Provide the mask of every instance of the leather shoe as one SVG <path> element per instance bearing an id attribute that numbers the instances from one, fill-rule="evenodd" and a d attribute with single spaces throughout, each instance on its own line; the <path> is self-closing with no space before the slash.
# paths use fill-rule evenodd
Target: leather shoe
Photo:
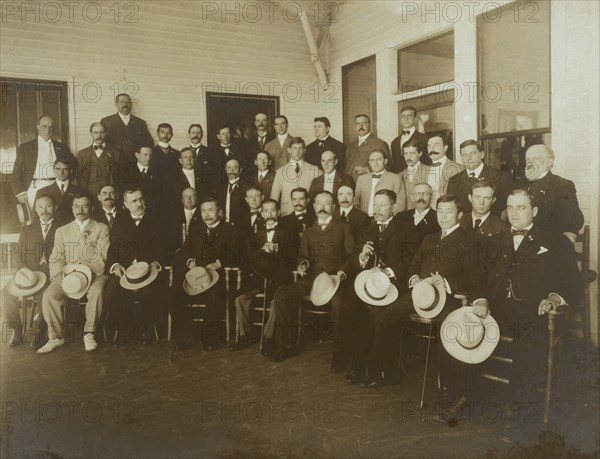
<path id="1" fill-rule="evenodd" d="M 364 376 L 365 370 L 364 368 L 360 368 L 358 367 L 352 366 L 346 374 L 346 381 L 351 384 L 357 384 L 362 382 Z"/>
<path id="2" fill-rule="evenodd" d="M 48 340 L 47 338 L 42 331 L 38 331 L 34 336 L 31 343 L 31 348 L 37 351 L 39 349 L 44 346 L 47 342 Z"/>
<path id="3" fill-rule="evenodd" d="M 61 346 L 65 344 L 64 338 L 59 339 L 55 338 L 56 339 L 51 339 L 43 346 L 37 350 L 37 353 L 41 354 L 45 354 L 50 352 L 56 348 Z"/>
<path id="4" fill-rule="evenodd" d="M 83 338 L 85 349 L 88 352 L 94 351 L 97 347 L 97 344 L 94 335 L 91 333 L 86 333 Z"/>
<path id="5" fill-rule="evenodd" d="M 336 343 L 338 339 L 337 335 L 336 331 L 332 332 L 320 339 L 319 341 L 321 344 L 332 343 Z"/>
<path id="6" fill-rule="evenodd" d="M 217 349 L 218 347 L 218 345 L 217 344 L 213 344 L 203 343 L 203 346 L 204 350 L 209 351 L 213 351 Z"/>
<path id="7" fill-rule="evenodd" d="M 373 374 L 368 376 L 362 384 L 364 387 L 371 388 L 375 388 L 384 385 L 395 384 L 399 382 L 399 377 L 391 371 L 384 371 L 383 370 L 379 371 L 373 372 Z"/>
<path id="8" fill-rule="evenodd" d="M 244 349 L 250 346 L 251 342 L 244 336 L 243 336 L 241 337 L 240 337 L 239 341 L 231 345 L 230 348 L 231 351 L 239 351 Z"/>
<path id="9" fill-rule="evenodd" d="M 339 372 L 344 370 L 348 365 L 350 359 L 346 353 L 336 352 L 333 354 L 330 366 L 330 370 L 333 372 Z"/>
<path id="10" fill-rule="evenodd" d="M 263 341 L 263 346 L 261 352 L 263 356 L 268 357 L 270 358 L 273 354 L 274 350 L 274 345 L 272 340 L 265 338 Z"/>
<path id="11" fill-rule="evenodd" d="M 283 361 L 287 359 L 292 356 L 292 353 L 290 349 L 286 347 L 283 347 L 273 352 L 271 359 L 274 362 L 278 362 Z"/>
<path id="12" fill-rule="evenodd" d="M 22 339 L 22 327 L 18 327 L 13 329 L 13 333 L 10 339 L 9 344 L 10 347 L 14 347 L 18 345 L 22 344 L 23 340 Z"/>

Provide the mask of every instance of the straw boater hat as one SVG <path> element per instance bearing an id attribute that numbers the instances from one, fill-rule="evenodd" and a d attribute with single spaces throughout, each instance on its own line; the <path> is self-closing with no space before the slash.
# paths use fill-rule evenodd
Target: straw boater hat
<path id="1" fill-rule="evenodd" d="M 321 306 L 327 304 L 335 294 L 339 287 L 341 281 L 339 275 L 330 275 L 324 271 L 314 279 L 310 295 L 311 302 L 316 306 Z"/>
<path id="2" fill-rule="evenodd" d="M 27 225 L 32 223 L 32 213 L 29 206 L 28 202 L 20 202 L 16 205 L 19 222 L 23 225 Z"/>
<path id="3" fill-rule="evenodd" d="M 158 274 L 158 269 L 154 266 L 149 265 L 147 262 L 135 262 L 127 268 L 124 275 L 120 279 L 120 285 L 124 288 L 130 290 L 138 290 L 148 285 L 154 281 Z"/>
<path id="4" fill-rule="evenodd" d="M 46 275 L 40 271 L 33 271 L 26 267 L 23 267 L 17 271 L 14 276 L 9 282 L 7 288 L 10 294 L 16 297 L 23 297 L 32 295 L 41 289 L 46 284 Z"/>
<path id="5" fill-rule="evenodd" d="M 89 267 L 83 264 L 73 263 L 75 264 L 69 264 L 64 267 L 63 272 L 62 288 L 67 296 L 68 297 L 74 299 L 81 299 L 87 292 L 91 284 L 92 278 L 92 273 Z"/>
<path id="6" fill-rule="evenodd" d="M 188 271 L 183 282 L 183 289 L 188 295 L 193 296 L 201 293 L 207 290 L 216 284 L 219 278 L 218 272 L 212 269 L 206 269 L 203 267 L 194 267 Z"/>
<path id="7" fill-rule="evenodd" d="M 446 292 L 443 285 L 438 287 L 434 285 L 431 276 L 419 282 L 413 287 L 412 294 L 412 298 L 415 311 L 420 316 L 424 318 L 435 318 L 442 310 L 446 301 Z"/>
<path id="8" fill-rule="evenodd" d="M 481 318 L 473 313 L 473 307 L 466 306 L 451 312 L 444 321 L 441 328 L 441 339 L 444 347 L 450 355 L 460 361 L 471 364 L 477 364 L 483 362 L 492 354 L 498 343 L 500 336 L 500 332 L 499 327 L 495 319 L 489 314 L 485 318 Z"/>
<path id="9" fill-rule="evenodd" d="M 398 290 L 394 284 L 390 280 L 388 276 L 379 268 L 374 268 L 363 271 L 357 275 L 354 285 L 356 293 L 361 300 L 369 305 L 378 306 L 385 306 L 395 301 L 398 297 Z"/>

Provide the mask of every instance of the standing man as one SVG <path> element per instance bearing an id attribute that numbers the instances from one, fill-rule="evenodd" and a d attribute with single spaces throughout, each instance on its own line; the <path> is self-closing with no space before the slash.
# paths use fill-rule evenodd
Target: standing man
<path id="1" fill-rule="evenodd" d="M 417 241 L 419 245 L 427 235 L 440 231 L 436 211 L 431 207 L 432 189 L 430 185 L 425 182 L 415 184 L 412 194 L 412 199 L 415 205 L 414 209 L 409 209 L 405 211 L 398 213 L 395 217 L 401 224 L 409 226 L 414 229 L 417 236 Z"/>
<path id="2" fill-rule="evenodd" d="M 427 181 L 433 190 L 432 203 L 432 207 L 436 207 L 437 198 L 446 194 L 450 178 L 461 172 L 465 167 L 447 158 L 446 153 L 448 149 L 448 140 L 446 135 L 434 134 L 429 137 L 427 146 L 428 154 L 433 163 L 427 169 Z"/>
<path id="3" fill-rule="evenodd" d="M 220 143 L 220 144 L 213 149 L 212 156 L 215 163 L 221 174 L 218 183 L 214 181 L 214 189 L 227 182 L 227 177 L 225 173 L 225 166 L 228 161 L 236 159 L 241 169 L 247 167 L 250 162 L 244 150 L 244 145 L 231 137 L 231 130 L 229 126 L 223 125 L 217 130 L 217 137 Z"/>
<path id="4" fill-rule="evenodd" d="M 199 124 L 191 124 L 188 129 L 188 133 L 190 140 L 189 148 L 194 152 L 196 168 L 200 174 L 202 182 L 210 185 L 210 187 L 219 182 L 221 171 L 217 167 L 216 161 L 212 156 L 207 147 L 201 144 L 203 136 L 203 127 Z"/>
<path id="5" fill-rule="evenodd" d="M 269 154 L 265 151 L 259 151 L 256 155 L 254 162 L 248 169 L 242 171 L 243 179 L 250 185 L 259 187 L 265 197 L 270 197 L 275 175 L 271 167 L 271 160 Z"/>
<path id="6" fill-rule="evenodd" d="M 157 208 L 161 208 L 164 195 L 163 185 L 158 174 L 151 165 L 152 151 L 152 147 L 141 147 L 135 152 L 134 156 L 136 160 L 135 164 L 129 163 L 125 165 L 125 172 L 123 186 L 126 189 L 141 189 L 147 203 Z"/>
<path id="7" fill-rule="evenodd" d="M 399 136 L 394 139 L 391 144 L 392 160 L 393 167 L 389 170 L 398 173 L 405 170 L 407 166 L 404 154 L 404 148 L 409 141 L 413 141 L 417 148 L 421 152 L 426 151 L 427 141 L 427 135 L 416 130 L 417 114 L 417 109 L 413 106 L 406 106 L 401 109 L 400 118 L 401 131 Z M 425 164 L 431 164 L 426 154 L 419 158 Z"/>
<path id="8" fill-rule="evenodd" d="M 151 135 L 148 130 L 146 123 L 143 119 L 137 117 L 131 113 L 132 107 L 132 102 L 129 95 L 123 93 L 117 95 L 115 99 L 115 105 L 117 109 L 117 113 L 106 117 L 101 120 L 102 125 L 106 128 L 106 144 L 112 149 L 120 153 L 122 161 L 127 162 L 135 163 L 134 153 L 139 151 L 140 147 L 147 147 L 152 148 L 154 143 Z"/>
<path id="9" fill-rule="evenodd" d="M 57 159 L 74 168 L 77 163 L 75 156 L 71 153 L 66 145 L 52 139 L 55 131 L 55 122 L 52 117 L 44 115 L 38 119 L 37 130 L 38 134 L 37 138 L 23 144 L 18 147 L 12 174 L 10 180 L 13 192 L 20 203 L 27 203 L 30 209 L 33 209 L 36 195 L 39 190 L 50 185 L 55 181 L 54 164 Z M 70 177 L 75 177 L 75 174 L 71 171 Z"/>
<path id="10" fill-rule="evenodd" d="M 288 152 L 291 160 L 277 170 L 270 198 L 280 202 L 281 214 L 284 216 L 290 214 L 294 209 L 291 200 L 291 191 L 296 188 L 301 187 L 308 190 L 313 180 L 322 174 L 320 170 L 315 166 L 304 161 L 305 149 L 305 143 L 303 139 L 299 137 L 290 138 Z"/>
<path id="11" fill-rule="evenodd" d="M 239 228 L 242 223 L 244 213 L 247 212 L 247 205 L 244 199 L 247 186 L 240 179 L 240 164 L 235 158 L 227 161 L 224 167 L 225 173 L 227 177 L 227 182 L 217 189 L 216 193 L 216 197 L 223 212 L 224 221 Z"/>
<path id="12" fill-rule="evenodd" d="M 254 123 L 256 130 L 251 135 L 247 142 L 247 151 L 251 159 L 253 160 L 257 152 L 264 151 L 266 144 L 274 138 L 275 134 L 269 130 L 269 125 L 268 114 L 259 111 L 255 116 Z"/>
<path id="13" fill-rule="evenodd" d="M 293 137 L 288 132 L 288 121 L 287 117 L 283 115 L 280 115 L 274 118 L 274 126 L 276 137 L 267 143 L 264 149 L 269 153 L 273 166 L 273 170 L 276 171 L 282 166 L 288 162 L 289 154 L 289 148 L 292 146 L 290 142 Z"/>
<path id="14" fill-rule="evenodd" d="M 106 278 L 103 274 L 109 245 L 109 227 L 90 218 L 93 210 L 93 203 L 92 198 L 84 194 L 79 194 L 74 197 L 72 208 L 75 220 L 68 224 L 57 229 L 54 244 L 50 258 L 49 272 L 51 281 L 42 298 L 42 309 L 44 318 L 48 324 L 49 341 L 37 351 L 41 354 L 47 353 L 64 344 L 62 329 L 64 319 L 62 307 L 66 294 L 62 287 L 63 271 L 66 265 L 75 263 L 87 266 L 92 272 L 91 284 L 86 294 L 88 300 L 85 307 L 84 344 L 86 352 L 96 350 L 97 345 L 95 337 L 97 322 L 102 312 L 103 300 L 102 293 L 106 283 Z"/>
<path id="15" fill-rule="evenodd" d="M 196 167 L 196 160 L 193 151 L 190 147 L 185 147 L 180 151 L 177 167 L 174 169 L 169 182 L 164 183 L 170 187 L 170 203 L 178 202 L 181 197 L 183 190 L 187 188 L 192 188 L 196 190 L 198 194 L 202 199 L 209 194 L 210 191 L 207 184 L 202 182 L 201 174 Z"/>
<path id="16" fill-rule="evenodd" d="M 406 208 L 410 210 L 415 207 L 415 203 L 412 198 L 414 186 L 419 183 L 426 182 L 427 178 L 427 167 L 420 161 L 423 156 L 423 147 L 419 140 L 415 139 L 411 139 L 404 143 L 402 148 L 404 153 L 403 156 L 406 166 L 399 174 L 402 180 L 406 198 Z"/>
<path id="17" fill-rule="evenodd" d="M 159 141 L 157 145 L 153 147 L 152 152 L 151 166 L 160 173 L 163 177 L 168 178 L 177 170 L 179 166 L 180 152 L 172 147 L 170 143 L 173 136 L 173 127 L 168 123 L 159 123 L 156 133 Z"/>
<path id="18" fill-rule="evenodd" d="M 78 173 L 77 181 L 79 186 L 91 195 L 95 195 L 100 184 L 114 184 L 118 183 L 122 168 L 120 162 L 120 153 L 106 146 L 105 139 L 105 127 L 99 122 L 94 122 L 90 127 L 90 134 L 92 138 L 92 145 L 80 150 L 77 155 Z"/>
<path id="19" fill-rule="evenodd" d="M 339 207 L 335 211 L 333 215 L 335 219 L 345 222 L 350 226 L 353 237 L 356 240 L 362 227 L 367 226 L 371 221 L 368 215 L 354 206 L 354 190 L 349 186 L 344 185 L 339 188 L 337 194 L 337 200 Z"/>
<path id="20" fill-rule="evenodd" d="M 398 196 L 396 203 L 396 208 L 395 212 L 399 212 L 405 210 L 406 199 L 400 176 L 394 173 L 389 172 L 385 169 L 388 161 L 383 152 L 377 150 L 370 153 L 368 160 L 371 171 L 359 176 L 356 187 L 355 204 L 358 208 L 372 217 L 374 212 L 374 197 L 377 191 L 385 189 L 392 191 Z"/>
<path id="21" fill-rule="evenodd" d="M 473 182 L 470 194 L 468 196 L 468 200 L 471 205 L 471 211 L 465 212 L 463 216 L 460 220 L 460 225 L 466 232 L 478 237 L 487 238 L 506 230 L 509 229 L 509 224 L 490 212 L 496 200 L 495 193 L 495 188 L 493 184 L 484 180 Z"/>
<path id="22" fill-rule="evenodd" d="M 117 193 L 115 187 L 112 185 L 99 185 L 97 192 L 97 200 L 100 205 L 95 208 L 92 217 L 95 221 L 106 224 L 112 229 L 113 224 L 122 219 L 125 214 L 125 210 L 121 206 L 117 206 Z"/>
<path id="23" fill-rule="evenodd" d="M 371 131 L 371 122 L 369 116 L 363 114 L 355 115 L 355 128 L 358 137 L 348 147 L 345 168 L 345 173 L 352 176 L 356 183 L 358 176 L 369 172 L 368 161 L 370 154 L 374 151 L 378 151 L 382 152 L 387 160 L 391 162 L 391 157 L 389 148 L 386 142 L 376 137 Z"/>
<path id="24" fill-rule="evenodd" d="M 51 196 L 56 205 L 55 216 L 57 222 L 61 225 L 65 224 L 73 220 L 72 204 L 74 196 L 82 191 L 80 188 L 72 183 L 69 177 L 70 166 L 60 160 L 56 160 L 53 168 L 55 177 L 55 181 L 50 185 L 39 190 L 36 194 L 36 199 L 44 195 Z"/>
<path id="25" fill-rule="evenodd" d="M 338 189 L 342 186 L 348 186 L 354 189 L 355 183 L 351 176 L 338 171 L 337 167 L 339 163 L 336 155 L 333 151 L 327 150 L 321 154 L 320 164 L 323 174 L 313 180 L 310 186 L 309 193 L 311 200 L 321 191 L 325 190 L 330 192 L 335 196 L 337 196 Z"/>
<path id="26" fill-rule="evenodd" d="M 337 159 L 336 170 L 341 172 L 344 171 L 344 167 L 346 156 L 346 145 L 330 136 L 331 124 L 327 117 L 318 117 L 314 119 L 314 133 L 317 139 L 307 146 L 306 159 L 308 162 L 321 168 L 322 153 L 325 151 L 332 151 Z"/>

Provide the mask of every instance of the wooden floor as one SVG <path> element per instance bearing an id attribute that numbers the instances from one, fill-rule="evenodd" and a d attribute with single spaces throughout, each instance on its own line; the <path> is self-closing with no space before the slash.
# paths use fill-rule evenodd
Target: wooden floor
<path id="1" fill-rule="evenodd" d="M 465 415 L 454 429 L 432 421 L 433 407 L 426 411 L 426 421 L 421 422 L 418 406 L 423 361 L 413 361 L 400 384 L 373 390 L 348 384 L 342 375 L 328 371 L 332 345 L 304 342 L 301 354 L 282 363 L 274 363 L 259 354 L 257 345 L 235 354 L 225 346 L 213 352 L 205 352 L 200 345 L 177 353 L 173 362 L 169 361 L 171 342 L 163 341 L 146 346 L 134 343 L 118 349 L 103 345 L 94 353 L 85 353 L 80 338 L 47 355 L 37 355 L 27 344 L 10 349 L 6 340 L 1 344 L 2 458 L 149 458 L 246 457 L 312 458 L 399 457 L 405 458 L 544 457 L 599 457 L 598 371 L 577 358 L 565 365 L 566 380 L 560 402 L 553 406 L 553 421 L 544 438 L 537 435 L 545 428 L 537 419 L 519 445 L 507 445 L 499 440 L 500 423 L 495 420 L 496 409 L 487 402 L 471 400 L 474 415 Z M 427 393 L 432 404 L 435 399 L 435 384 L 432 380 Z"/>

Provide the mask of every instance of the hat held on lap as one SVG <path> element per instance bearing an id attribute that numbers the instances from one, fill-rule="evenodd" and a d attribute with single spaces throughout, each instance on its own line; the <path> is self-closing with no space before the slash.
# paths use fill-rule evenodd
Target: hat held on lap
<path id="1" fill-rule="evenodd" d="M 310 295 L 311 302 L 316 306 L 321 306 L 327 304 L 335 294 L 339 287 L 341 281 L 339 275 L 330 275 L 324 271 L 314 279 Z"/>
<path id="2" fill-rule="evenodd" d="M 15 297 L 22 297 L 32 295 L 41 289 L 46 284 L 46 275 L 40 271 L 33 271 L 26 267 L 23 267 L 18 270 L 8 284 L 8 292 Z"/>
<path id="3" fill-rule="evenodd" d="M 124 288 L 130 290 L 138 290 L 150 284 L 157 278 L 158 270 L 154 265 L 150 265 L 146 262 L 135 262 L 127 268 L 124 275 L 120 279 L 120 285 Z"/>
<path id="4" fill-rule="evenodd" d="M 186 293 L 191 296 L 197 295 L 207 290 L 216 284 L 219 278 L 218 272 L 212 269 L 207 269 L 203 267 L 194 267 L 187 272 L 183 284 L 183 288 Z"/>
<path id="5" fill-rule="evenodd" d="M 431 276 L 417 283 L 413 288 L 412 293 L 412 297 L 414 308 L 417 314 L 424 318 L 435 318 L 442 310 L 446 301 L 446 292 L 443 285 L 438 286 L 434 285 Z"/>
<path id="6" fill-rule="evenodd" d="M 89 267 L 83 264 L 74 263 L 76 264 L 70 264 L 64 267 L 63 272 L 62 288 L 68 298 L 76 299 L 80 299 L 88 292 L 92 279 L 92 273 Z"/>
<path id="7" fill-rule="evenodd" d="M 358 274 L 355 280 L 355 290 L 360 299 L 367 304 L 375 306 L 385 306 L 395 301 L 398 297 L 398 291 L 396 287 L 390 280 L 386 273 L 377 267 L 367 270 L 365 270 Z"/>

